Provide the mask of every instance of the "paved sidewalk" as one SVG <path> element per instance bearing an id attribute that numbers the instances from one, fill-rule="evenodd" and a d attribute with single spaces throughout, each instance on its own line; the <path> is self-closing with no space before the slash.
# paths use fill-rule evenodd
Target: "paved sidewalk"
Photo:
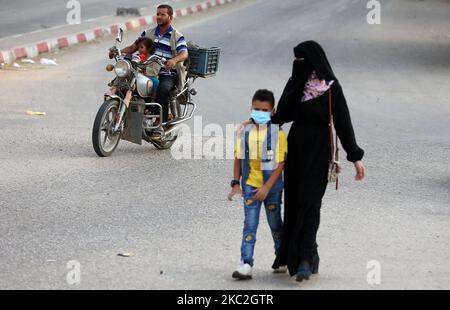
<path id="1" fill-rule="evenodd" d="M 141 16 L 133 18 L 129 16 L 112 16 L 102 17 L 77 25 L 67 25 L 46 30 L 0 39 L 0 64 L 13 64 L 17 59 L 24 58 L 30 58 L 59 49 L 65 48 L 77 44 L 92 41 L 102 37 L 117 33 L 120 27 L 125 31 L 134 30 L 156 24 L 153 7 L 141 9 Z M 175 13 L 175 17 L 178 18 L 206 11 L 214 7 L 224 5 L 228 3 L 239 1 L 240 0 L 210 0 L 201 2 L 198 0 L 188 0 L 179 2 L 174 5 Z"/>

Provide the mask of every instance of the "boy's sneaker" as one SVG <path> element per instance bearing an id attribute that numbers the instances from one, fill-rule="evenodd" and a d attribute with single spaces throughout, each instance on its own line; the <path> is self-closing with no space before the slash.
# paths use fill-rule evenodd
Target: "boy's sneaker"
<path id="1" fill-rule="evenodd" d="M 273 269 L 273 273 L 276 274 L 283 274 L 287 272 L 287 266 L 279 266 L 281 267 L 275 268 Z"/>
<path id="2" fill-rule="evenodd" d="M 235 279 L 245 280 L 252 279 L 252 267 L 248 264 L 243 264 L 239 266 L 237 270 L 233 272 L 232 277 Z"/>

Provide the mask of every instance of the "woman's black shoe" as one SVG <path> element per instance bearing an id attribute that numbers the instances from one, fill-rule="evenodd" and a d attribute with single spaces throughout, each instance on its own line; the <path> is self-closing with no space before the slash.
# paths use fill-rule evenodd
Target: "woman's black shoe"
<path id="1" fill-rule="evenodd" d="M 319 254 L 315 254 L 312 259 L 312 267 L 311 265 L 312 274 L 318 274 L 319 272 L 319 265 L 320 259 L 318 255 Z"/>
<path id="2" fill-rule="evenodd" d="M 311 266 L 310 265 L 308 261 L 302 261 L 299 266 L 298 269 L 296 276 L 296 280 L 297 282 L 301 282 L 304 280 L 309 280 L 309 278 L 312 274 Z"/>

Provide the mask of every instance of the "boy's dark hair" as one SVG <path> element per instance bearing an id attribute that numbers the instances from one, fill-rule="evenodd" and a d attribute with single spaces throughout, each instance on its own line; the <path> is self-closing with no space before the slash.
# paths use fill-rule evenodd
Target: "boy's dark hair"
<path id="1" fill-rule="evenodd" d="M 167 9 L 168 15 L 172 17 L 174 12 L 172 6 L 171 6 L 167 4 L 162 4 L 158 6 L 157 9 Z"/>
<path id="2" fill-rule="evenodd" d="M 254 95 L 252 101 L 258 100 L 261 101 L 269 102 L 273 108 L 275 104 L 275 100 L 273 92 L 269 90 L 265 89 L 259 89 L 261 90 L 257 90 Z"/>
<path id="3" fill-rule="evenodd" d="M 146 47 L 150 54 L 154 54 L 155 52 L 155 48 L 154 43 L 150 38 L 146 37 L 141 37 L 137 39 L 135 43 L 137 47 L 138 46 L 141 44 L 142 44 Z"/>

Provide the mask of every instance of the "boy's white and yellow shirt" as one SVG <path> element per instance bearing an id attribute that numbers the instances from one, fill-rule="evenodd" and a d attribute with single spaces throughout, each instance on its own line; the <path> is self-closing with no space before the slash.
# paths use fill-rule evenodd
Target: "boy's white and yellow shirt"
<path id="1" fill-rule="evenodd" d="M 267 134 L 267 127 L 258 130 L 257 126 L 252 126 L 249 132 L 249 167 L 250 169 L 248 178 L 246 184 L 253 187 L 258 188 L 262 187 L 264 185 L 262 169 L 261 170 L 263 146 L 265 142 Z M 287 139 L 285 133 L 280 129 L 278 132 L 278 138 L 275 155 L 275 159 L 276 163 L 283 163 L 285 160 L 287 152 Z M 235 149 L 235 158 L 240 159 L 244 158 L 242 147 L 242 137 L 239 133 L 236 138 Z"/>

